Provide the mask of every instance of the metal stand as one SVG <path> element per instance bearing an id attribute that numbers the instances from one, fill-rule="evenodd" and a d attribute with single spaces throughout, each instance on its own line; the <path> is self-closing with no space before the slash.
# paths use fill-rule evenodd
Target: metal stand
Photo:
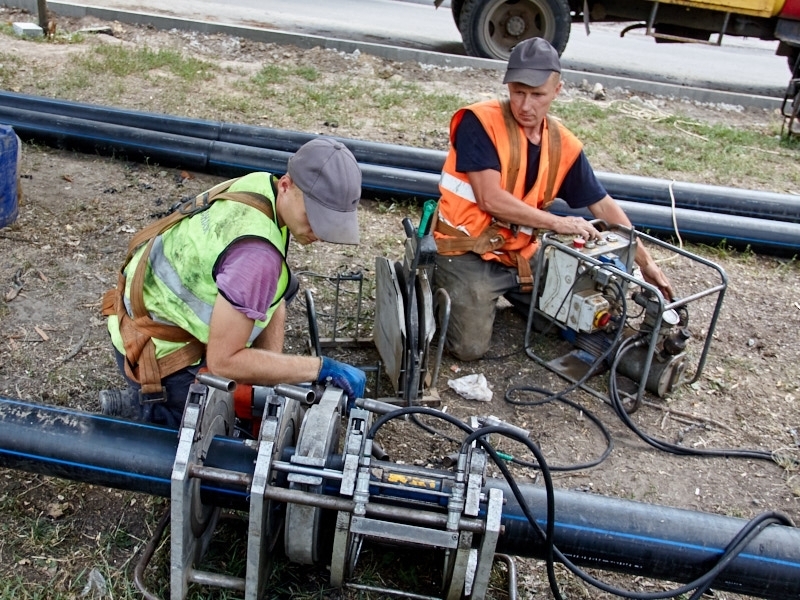
<path id="1" fill-rule="evenodd" d="M 203 504 L 200 497 L 200 486 L 202 481 L 230 481 L 237 476 L 215 469 L 205 468 L 203 464 L 212 440 L 217 435 L 228 436 L 232 434 L 234 420 L 232 396 L 229 392 L 207 387 L 200 383 L 191 385 L 179 435 L 179 441 L 171 478 L 171 556 L 170 583 L 172 600 L 182 600 L 187 596 L 189 583 L 195 583 L 241 591 L 245 590 L 245 581 L 241 578 L 198 570 L 197 565 L 210 542 L 221 509 Z"/>
<path id="2" fill-rule="evenodd" d="M 523 344 L 529 357 L 584 390 L 607 402 L 608 396 L 586 385 L 589 378 L 606 369 L 602 359 L 613 356 L 622 341 L 634 334 L 647 334 L 645 341 L 626 363 L 624 374 L 639 382 L 632 406 L 639 407 L 646 389 L 662 397 L 683 383 L 692 383 L 698 379 L 705 364 L 727 284 L 727 277 L 720 267 L 707 260 L 630 228 L 611 226 L 595 221 L 602 234 L 600 250 L 574 247 L 565 237 L 549 232 L 544 234 L 538 256 L 535 280 Z M 719 278 L 719 283 L 668 303 L 656 287 L 636 277 L 632 272 L 635 247 L 640 240 L 707 267 Z M 687 376 L 687 355 L 684 351 L 665 352 L 664 343 L 669 336 L 679 328 L 684 328 L 679 315 L 688 315 L 688 306 L 697 300 L 716 296 L 716 301 L 707 327 L 702 351 L 691 375 Z M 551 329 L 556 329 L 576 347 L 569 355 L 549 360 L 538 355 L 534 349 L 537 334 L 533 323 L 544 323 Z M 606 300 L 603 290 L 613 285 L 624 294 L 636 288 L 642 292 L 634 296 L 643 308 L 643 316 L 635 329 L 622 316 L 619 305 L 625 298 Z"/>
<path id="3" fill-rule="evenodd" d="M 436 404 L 439 400 L 436 389 L 450 313 L 450 298 L 446 291 L 441 289 L 433 293 L 431 280 L 437 251 L 432 234 L 421 235 L 407 218 L 403 222 L 407 236 L 402 262 L 393 262 L 384 257 L 377 257 L 375 265 L 375 314 L 372 340 L 360 337 L 363 279 L 361 273 L 324 278 L 335 282 L 335 295 L 333 301 L 332 330 L 325 336 L 321 331 L 315 302 L 310 289 L 305 293 L 311 351 L 319 357 L 325 348 L 374 345 L 381 358 L 375 366 L 360 366 L 363 371 L 376 373 L 374 397 L 378 398 L 381 370 L 385 371 L 392 385 L 394 398 L 403 404 L 412 405 L 421 403 Z M 356 297 L 355 336 L 341 336 L 339 327 L 341 304 L 342 281 L 358 281 Z M 430 348 L 438 328 L 440 342 L 432 362 Z"/>

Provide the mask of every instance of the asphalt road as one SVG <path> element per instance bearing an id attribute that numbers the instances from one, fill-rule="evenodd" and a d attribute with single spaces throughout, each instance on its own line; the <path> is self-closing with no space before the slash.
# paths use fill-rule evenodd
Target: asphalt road
<path id="1" fill-rule="evenodd" d="M 150 22 L 159 27 L 194 28 L 209 31 L 219 30 L 261 40 L 335 47 L 344 51 L 361 50 L 400 60 L 417 60 L 434 64 L 463 65 L 502 68 L 503 62 L 465 57 L 460 37 L 447 4 L 435 10 L 432 0 L 303 0 L 238 0 L 234 3 L 218 0 L 170 0 L 169 4 L 157 0 L 90 0 L 84 4 L 48 1 L 49 8 L 56 13 L 75 16 L 89 14 L 122 21 Z M 725 38 L 721 46 L 694 44 L 657 44 L 640 30 L 633 30 L 620 39 L 621 24 L 594 24 L 588 36 L 581 24 L 575 24 L 562 61 L 567 81 L 579 82 L 585 78 L 611 87 L 621 85 L 633 90 L 668 95 L 679 95 L 698 100 L 774 108 L 779 106 L 789 80 L 789 70 L 785 58 L 773 55 L 778 43 L 730 37 Z M 36 0 L 7 0 L 5 4 L 21 6 L 36 13 Z"/>

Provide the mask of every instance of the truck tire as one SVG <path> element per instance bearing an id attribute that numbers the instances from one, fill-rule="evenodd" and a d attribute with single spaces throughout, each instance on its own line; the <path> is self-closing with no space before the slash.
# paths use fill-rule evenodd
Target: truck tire
<path id="1" fill-rule="evenodd" d="M 787 62 L 793 78 L 800 77 L 800 47 L 796 46 L 792 46 L 787 56 Z"/>
<path id="2" fill-rule="evenodd" d="M 570 8 L 567 0 L 463 0 L 458 25 L 467 54 L 478 57 L 507 60 L 514 45 L 523 40 L 534 37 L 541 37 L 547 39 L 561 55 L 569 38 L 571 23 Z"/>
<path id="3" fill-rule="evenodd" d="M 460 17 L 461 12 L 463 4 L 463 0 L 451 0 L 451 10 L 454 21 L 457 28 L 459 27 Z"/>

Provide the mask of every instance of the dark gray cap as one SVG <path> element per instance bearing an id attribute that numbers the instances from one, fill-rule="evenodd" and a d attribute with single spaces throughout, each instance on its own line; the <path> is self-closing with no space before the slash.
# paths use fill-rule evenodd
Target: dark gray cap
<path id="1" fill-rule="evenodd" d="M 523 40 L 514 47 L 508 61 L 507 69 L 503 83 L 518 82 L 534 87 L 542 86 L 553 72 L 562 72 L 558 54 L 554 47 L 545 39 L 536 37 Z"/>
<path id="2" fill-rule="evenodd" d="M 320 137 L 305 143 L 288 161 L 288 173 L 292 180 L 303 192 L 306 212 L 311 227 L 316 237 L 323 241 L 342 244 L 359 244 L 359 234 L 357 209 L 361 196 L 362 174 L 354 156 L 344 144 L 332 138 Z"/>

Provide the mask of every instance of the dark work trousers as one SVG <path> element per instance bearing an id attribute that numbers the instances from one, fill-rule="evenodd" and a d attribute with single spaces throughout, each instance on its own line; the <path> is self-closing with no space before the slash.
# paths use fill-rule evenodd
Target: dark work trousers
<path id="1" fill-rule="evenodd" d="M 454 256 L 437 255 L 434 282 L 435 289 L 442 288 L 448 292 L 451 302 L 449 325 L 446 334 L 446 349 L 459 360 L 468 361 L 479 359 L 487 352 L 490 346 L 498 299 L 503 296 L 527 317 L 527 308 L 530 304 L 531 293 L 521 293 L 517 278 L 517 268 L 505 266 L 497 261 L 485 261 L 476 253 L 468 252 L 462 255 Z M 531 270 L 535 274 L 535 254 L 531 261 Z"/>
<path id="2" fill-rule="evenodd" d="M 168 376 L 162 380 L 164 393 L 153 395 L 140 395 L 141 386 L 127 377 L 124 368 L 124 356 L 115 348 L 115 356 L 118 367 L 129 387 L 133 389 L 140 398 L 139 411 L 139 420 L 153 423 L 176 429 L 180 427 L 185 404 L 188 396 L 189 387 L 195 380 L 196 374 L 205 362 L 182 369 Z"/>

